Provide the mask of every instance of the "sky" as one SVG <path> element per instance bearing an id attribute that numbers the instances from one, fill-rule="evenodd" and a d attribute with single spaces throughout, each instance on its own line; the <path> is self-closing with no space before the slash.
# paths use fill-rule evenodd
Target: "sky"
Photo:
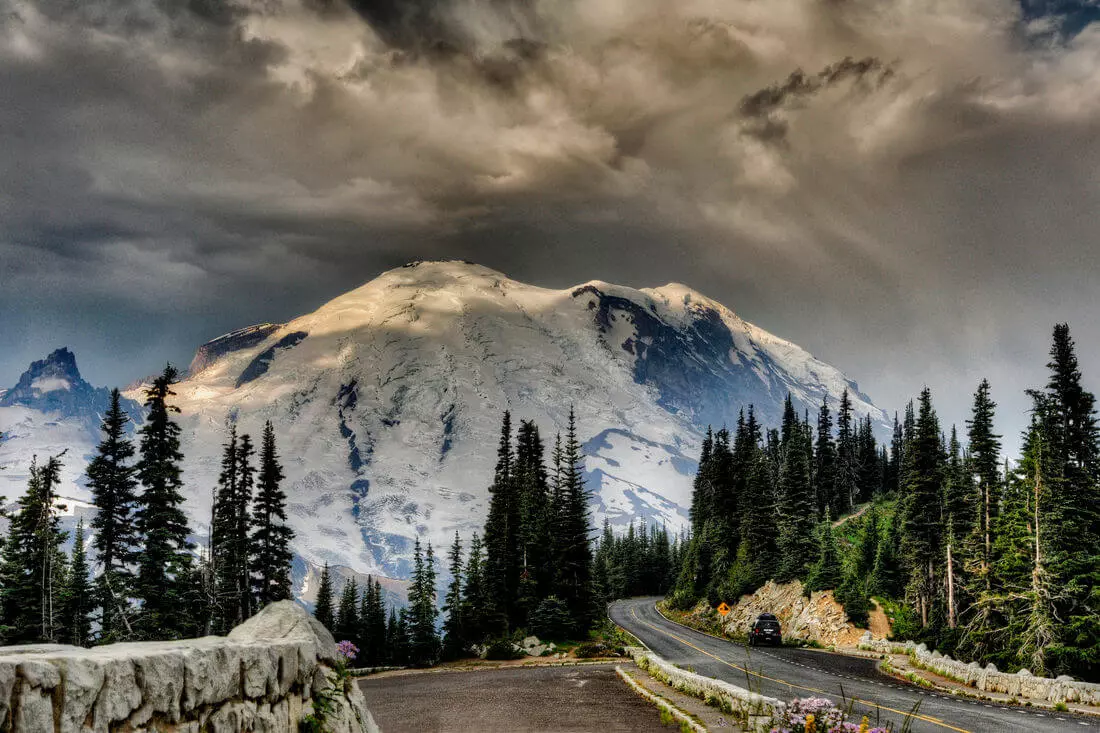
<path id="1" fill-rule="evenodd" d="M 198 344 L 249 323 L 286 321 L 411 259 L 446 257 L 470 259 L 525 281 L 557 288 L 595 279 L 642 287 L 680 281 L 726 304 L 740 315 L 845 370 L 883 408 L 893 412 L 927 384 L 944 422 L 963 424 L 978 380 L 989 377 L 1009 447 L 1026 422 L 1026 388 L 1042 384 L 1052 325 L 1069 321 L 1088 386 L 1100 389 L 1100 291 L 1094 285 L 1100 272 L 1100 24 L 1088 3 L 996 0 L 148 0 L 0 0 L 0 385 L 12 385 L 29 362 L 64 344 L 75 351 L 84 376 L 97 385 L 123 385 L 158 370 L 167 360 L 186 365 Z"/>

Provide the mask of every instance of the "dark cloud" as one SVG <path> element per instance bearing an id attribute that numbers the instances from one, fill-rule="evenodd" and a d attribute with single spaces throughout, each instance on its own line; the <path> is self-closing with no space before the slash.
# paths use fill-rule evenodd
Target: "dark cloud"
<path id="1" fill-rule="evenodd" d="M 1079 327 L 1083 366 L 1100 368 L 1100 335 L 1090 331 L 1100 265 L 1093 253 L 1100 159 L 1100 33 L 1090 26 L 1049 34 L 1064 18 L 992 0 L 724 3 L 654 0 L 537 3 L 516 1 L 174 0 L 0 0 L 0 344 L 0 384 L 12 383 L 25 364 L 61 344 L 72 345 L 93 382 L 118 385 L 155 369 L 166 357 L 185 364 L 197 343 L 252 321 L 286 320 L 408 259 L 456 255 L 497 267 L 519 278 L 562 288 L 594 277 L 644 286 L 680 279 L 720 299 L 747 318 L 849 371 L 880 404 L 892 409 L 926 382 L 940 393 L 947 420 L 962 421 L 969 392 L 983 375 L 992 379 L 1013 430 L 1023 423 L 1023 389 L 1040 381 L 1050 323 L 1067 318 Z"/>

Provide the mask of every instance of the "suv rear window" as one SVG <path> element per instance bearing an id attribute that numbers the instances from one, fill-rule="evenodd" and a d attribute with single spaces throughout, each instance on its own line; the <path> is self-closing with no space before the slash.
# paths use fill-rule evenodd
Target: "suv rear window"
<path id="1" fill-rule="evenodd" d="M 766 620 L 757 622 L 757 627 L 763 629 L 779 629 L 779 622 Z"/>

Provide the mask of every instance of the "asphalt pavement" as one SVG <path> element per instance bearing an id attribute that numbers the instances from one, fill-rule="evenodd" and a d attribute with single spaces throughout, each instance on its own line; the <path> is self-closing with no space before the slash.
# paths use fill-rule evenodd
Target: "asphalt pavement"
<path id="1" fill-rule="evenodd" d="M 898 732 L 907 724 L 912 733 L 1002 733 L 1100 730 L 1100 719 L 1021 706 L 1006 706 L 986 701 L 961 698 L 901 682 L 878 671 L 874 660 L 812 650 L 783 647 L 752 647 L 707 635 L 668 620 L 655 609 L 657 597 L 617 601 L 608 609 L 612 620 L 635 635 L 653 652 L 679 666 L 785 701 L 798 697 L 828 697 L 843 708 L 852 703 L 855 721 L 866 713 L 872 724 L 886 725 L 889 721 Z"/>

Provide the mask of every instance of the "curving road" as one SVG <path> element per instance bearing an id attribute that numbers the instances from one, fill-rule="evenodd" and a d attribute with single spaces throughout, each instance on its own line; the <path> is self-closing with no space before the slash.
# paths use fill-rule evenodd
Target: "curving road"
<path id="1" fill-rule="evenodd" d="M 793 648 L 753 648 L 707 635 L 667 620 L 655 608 L 656 597 L 615 601 L 608 610 L 611 619 L 643 641 L 652 651 L 671 662 L 781 700 L 812 696 L 828 697 L 843 707 L 854 700 L 855 720 L 865 713 L 873 724 L 892 722 L 894 731 L 900 731 L 907 714 L 914 710 L 909 729 L 915 733 L 983 733 L 991 730 L 999 733 L 1100 730 L 1100 724 L 1094 718 L 957 698 L 903 683 L 877 671 L 875 660 Z"/>

